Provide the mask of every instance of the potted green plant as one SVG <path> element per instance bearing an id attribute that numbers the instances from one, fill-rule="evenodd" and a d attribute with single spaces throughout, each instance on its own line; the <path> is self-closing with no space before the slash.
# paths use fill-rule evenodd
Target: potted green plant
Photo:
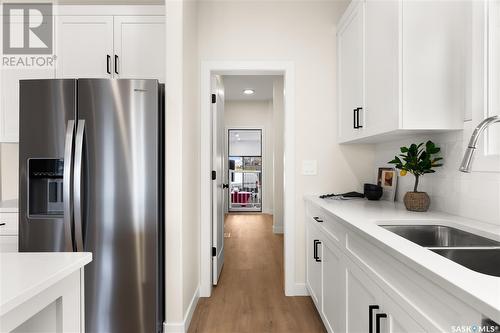
<path id="1" fill-rule="evenodd" d="M 434 168 L 440 167 L 444 164 L 440 163 L 443 158 L 434 156 L 440 152 L 440 148 L 435 145 L 432 141 L 427 141 L 426 143 L 412 144 L 408 147 L 401 147 L 400 149 L 401 153 L 388 163 L 395 164 L 395 167 L 400 170 L 400 175 L 404 176 L 409 172 L 415 176 L 415 180 L 413 192 L 407 192 L 404 197 L 404 202 L 407 209 L 413 211 L 423 212 L 427 211 L 430 205 L 430 199 L 426 192 L 418 192 L 419 178 L 426 174 L 435 172 Z"/>

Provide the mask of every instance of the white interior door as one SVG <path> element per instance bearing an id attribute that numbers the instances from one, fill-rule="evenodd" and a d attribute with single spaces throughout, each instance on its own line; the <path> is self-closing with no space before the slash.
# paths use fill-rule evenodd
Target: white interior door
<path id="1" fill-rule="evenodd" d="M 216 177 L 212 182 L 212 224 L 213 232 L 212 236 L 213 276 L 213 284 L 217 285 L 224 261 L 224 204 L 223 185 L 224 181 L 223 174 L 224 134 L 224 100 L 222 83 L 218 77 L 212 80 L 213 93 L 212 98 L 212 120 L 213 124 L 212 129 L 212 169 Z"/>
<path id="2" fill-rule="evenodd" d="M 165 16 L 114 16 L 114 66 L 115 76 L 120 78 L 141 79 L 157 79 L 164 84 L 165 80 Z"/>
<path id="3" fill-rule="evenodd" d="M 60 16 L 56 18 L 56 53 L 57 57 L 56 64 L 56 78 L 113 78 L 113 16 Z"/>

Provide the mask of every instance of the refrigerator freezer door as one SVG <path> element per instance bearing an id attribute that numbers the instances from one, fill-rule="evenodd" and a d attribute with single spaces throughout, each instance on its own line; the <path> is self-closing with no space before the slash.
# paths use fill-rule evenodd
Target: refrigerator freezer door
<path id="1" fill-rule="evenodd" d="M 135 333 L 140 332 L 157 332 L 157 308 L 159 268 L 158 264 L 159 185 L 159 129 L 158 84 L 156 80 L 127 80 L 79 79 L 78 84 L 78 121 L 85 120 L 81 205 L 83 212 L 83 237 L 84 251 L 93 252 L 93 261 L 85 268 L 85 327 L 87 332 Z"/>
<path id="2" fill-rule="evenodd" d="M 68 196 L 67 186 L 71 180 L 72 161 L 71 156 L 73 143 L 71 142 L 72 126 L 76 113 L 76 80 L 20 80 L 20 92 L 19 175 L 19 250 L 35 252 L 44 251 L 72 251 L 71 228 L 72 219 L 71 211 L 67 211 L 66 229 L 63 217 L 65 209 L 69 209 L 71 203 L 63 199 Z M 65 142 L 70 150 L 65 153 Z"/>

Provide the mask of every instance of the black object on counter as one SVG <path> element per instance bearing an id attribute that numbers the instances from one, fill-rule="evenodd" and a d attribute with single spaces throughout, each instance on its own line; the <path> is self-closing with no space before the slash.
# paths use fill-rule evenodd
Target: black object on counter
<path id="1" fill-rule="evenodd" d="M 364 184 L 364 191 L 365 197 L 369 200 L 378 200 L 382 197 L 383 193 L 383 190 L 381 186 L 373 184 L 369 184 L 368 183 Z"/>

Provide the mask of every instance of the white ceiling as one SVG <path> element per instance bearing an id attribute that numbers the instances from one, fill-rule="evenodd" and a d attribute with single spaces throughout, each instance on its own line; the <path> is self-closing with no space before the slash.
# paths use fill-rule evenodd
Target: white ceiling
<path id="1" fill-rule="evenodd" d="M 273 81 L 280 76 L 266 75 L 225 75 L 223 78 L 225 101 L 268 101 L 273 99 Z M 244 95 L 242 90 L 251 89 L 256 92 L 252 95 Z"/>

